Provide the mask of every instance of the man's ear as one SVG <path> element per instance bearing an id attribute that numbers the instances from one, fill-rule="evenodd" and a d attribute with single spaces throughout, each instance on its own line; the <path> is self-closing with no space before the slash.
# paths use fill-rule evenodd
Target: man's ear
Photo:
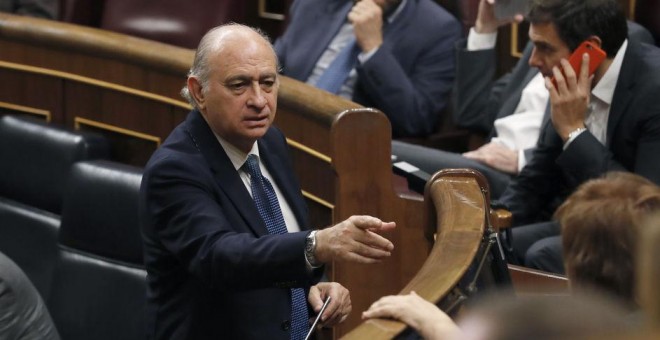
<path id="1" fill-rule="evenodd" d="M 195 77 L 189 77 L 187 80 L 187 84 L 188 90 L 190 95 L 197 104 L 197 107 L 202 111 L 205 107 L 205 98 L 203 88 L 199 80 Z"/>
<path id="2" fill-rule="evenodd" d="M 601 38 L 595 35 L 592 35 L 585 40 L 588 41 L 594 44 L 600 48 L 602 48 L 602 42 Z"/>

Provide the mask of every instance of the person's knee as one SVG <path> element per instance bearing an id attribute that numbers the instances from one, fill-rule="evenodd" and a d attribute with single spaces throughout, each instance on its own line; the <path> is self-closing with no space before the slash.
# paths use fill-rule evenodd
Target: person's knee
<path id="1" fill-rule="evenodd" d="M 561 241 L 559 237 L 549 237 L 536 242 L 526 251 L 524 258 L 524 263 L 525 267 L 561 274 L 564 274 L 564 269 L 561 248 Z"/>

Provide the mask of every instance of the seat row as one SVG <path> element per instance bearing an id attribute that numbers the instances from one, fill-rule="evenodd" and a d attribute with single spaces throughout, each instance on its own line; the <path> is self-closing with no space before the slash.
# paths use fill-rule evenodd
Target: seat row
<path id="1" fill-rule="evenodd" d="M 2 116 L 0 122 L 0 251 L 17 263 L 30 279 L 45 302 L 62 339 L 142 339 L 144 332 L 143 327 L 146 286 L 146 272 L 143 265 L 141 242 L 138 220 L 138 198 L 142 169 L 106 160 L 109 153 L 108 142 L 99 136 L 64 129 L 35 120 L 12 116 Z"/>

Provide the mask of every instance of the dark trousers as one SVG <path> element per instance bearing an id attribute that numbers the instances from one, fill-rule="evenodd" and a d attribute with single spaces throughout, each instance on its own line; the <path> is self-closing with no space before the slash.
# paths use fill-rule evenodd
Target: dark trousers
<path id="1" fill-rule="evenodd" d="M 509 255 L 509 262 L 531 268 L 564 275 L 565 271 L 563 263 L 562 250 L 559 222 L 554 221 L 550 221 L 520 226 L 512 228 L 512 251 Z"/>
<path id="2" fill-rule="evenodd" d="M 511 179 L 511 175 L 505 173 L 473 160 L 464 157 L 460 154 L 430 148 L 398 141 L 392 141 L 392 154 L 396 156 L 398 161 L 405 161 L 432 175 L 439 170 L 451 168 L 468 168 L 477 170 L 483 174 L 487 179 L 490 187 L 491 199 L 497 199 L 505 190 Z"/>

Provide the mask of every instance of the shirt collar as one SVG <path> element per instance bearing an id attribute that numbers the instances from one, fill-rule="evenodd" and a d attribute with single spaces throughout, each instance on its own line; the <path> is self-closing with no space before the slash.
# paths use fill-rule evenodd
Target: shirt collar
<path id="1" fill-rule="evenodd" d="M 260 158 L 259 152 L 258 143 L 254 143 L 250 151 L 246 154 L 218 135 L 214 133 L 217 139 L 232 163 L 232 164 L 237 171 L 241 168 L 247 159 L 249 155 L 253 154 Z"/>
<path id="2" fill-rule="evenodd" d="M 628 42 L 627 38 L 617 52 L 613 62 L 595 87 L 592 91 L 592 95 L 609 105 L 611 105 L 615 89 L 622 65 L 624 56 L 627 49 Z"/>

